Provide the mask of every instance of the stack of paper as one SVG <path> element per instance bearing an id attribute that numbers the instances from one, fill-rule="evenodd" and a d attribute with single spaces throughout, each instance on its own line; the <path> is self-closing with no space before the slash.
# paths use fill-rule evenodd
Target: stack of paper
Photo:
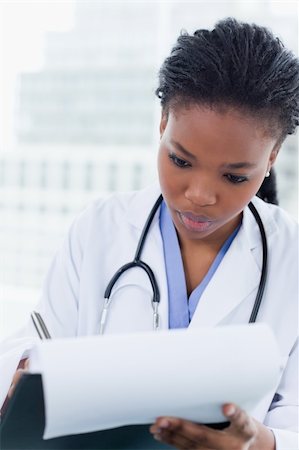
<path id="1" fill-rule="evenodd" d="M 157 416 L 166 415 L 177 416 L 204 423 L 220 422 L 225 420 L 221 412 L 221 404 L 228 402 L 234 402 L 250 412 L 263 396 L 275 388 L 279 374 L 279 355 L 275 340 L 269 328 L 265 324 L 167 331 L 121 335 L 113 335 L 44 341 L 35 346 L 31 353 L 31 372 L 42 372 L 46 409 L 46 423 L 45 438 L 94 431 L 131 424 L 152 423 Z"/>

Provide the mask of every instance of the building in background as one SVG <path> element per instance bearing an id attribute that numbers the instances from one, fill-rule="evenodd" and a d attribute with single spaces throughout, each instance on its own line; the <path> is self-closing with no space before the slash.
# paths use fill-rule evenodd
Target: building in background
<path id="1" fill-rule="evenodd" d="M 21 74 L 19 81 L 19 93 L 16 128 L 16 134 L 19 144 L 95 145 L 95 152 L 106 146 L 148 146 L 152 144 L 154 121 L 153 94 L 157 62 L 156 57 L 157 43 L 153 36 L 152 30 L 157 28 L 156 5 L 142 2 L 124 3 L 103 2 L 98 4 L 81 2 L 76 5 L 75 26 L 69 33 L 48 33 L 45 42 L 45 66 L 40 72 Z"/>
<path id="2" fill-rule="evenodd" d="M 54 253 L 74 216 L 95 197 L 117 190 L 137 189 L 155 180 L 155 156 L 158 140 L 159 104 L 154 95 L 158 69 L 182 28 L 191 32 L 198 28 L 209 28 L 219 19 L 231 15 L 243 20 L 269 26 L 282 37 L 287 46 L 297 51 L 297 28 L 296 5 L 287 2 L 283 4 L 271 1 L 251 2 L 130 2 L 71 2 L 74 16 L 73 25 L 68 31 L 51 31 L 44 33 L 43 48 L 43 65 L 37 70 L 19 72 L 15 88 L 12 145 L 0 151 L 0 208 L 1 214 L 0 233 L 0 280 L 2 287 L 0 305 L 3 321 L 0 325 L 3 334 L 11 330 L 10 317 L 18 324 L 17 316 L 23 320 L 23 315 L 37 300 L 43 277 Z M 285 144 L 278 165 L 278 178 L 281 201 L 284 207 L 296 216 L 298 198 L 297 153 L 298 147 L 296 138 L 289 138 Z"/>

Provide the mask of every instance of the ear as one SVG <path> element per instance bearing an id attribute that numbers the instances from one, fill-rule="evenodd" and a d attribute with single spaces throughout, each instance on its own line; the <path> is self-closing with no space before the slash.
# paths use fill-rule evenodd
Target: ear
<path id="1" fill-rule="evenodd" d="M 159 130 L 160 132 L 160 139 L 161 139 L 166 128 L 168 120 L 168 114 L 164 111 L 162 111 L 161 117 Z"/>
<path id="2" fill-rule="evenodd" d="M 280 145 L 276 145 L 271 152 L 269 159 L 268 166 L 268 170 L 270 171 L 274 164 L 278 155 L 281 145 L 279 144 Z"/>

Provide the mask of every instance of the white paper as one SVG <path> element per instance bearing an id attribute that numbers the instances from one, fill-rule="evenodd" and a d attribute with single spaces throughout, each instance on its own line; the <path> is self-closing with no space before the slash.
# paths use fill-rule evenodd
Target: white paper
<path id="1" fill-rule="evenodd" d="M 176 416 L 204 423 L 220 422 L 225 420 L 221 412 L 221 404 L 228 402 L 234 402 L 250 412 L 263 396 L 276 386 L 280 370 L 278 348 L 272 332 L 265 324 L 248 325 L 141 333 L 135 334 L 99 336 L 73 339 L 59 339 L 51 341 L 43 341 L 34 348 L 31 354 L 31 370 L 35 372 L 41 370 L 45 396 L 46 418 L 45 438 L 96 431 L 131 424 L 153 423 L 157 416 L 165 415 Z"/>
<path id="2" fill-rule="evenodd" d="M 5 400 L 11 384 L 14 375 L 20 361 L 24 356 L 25 352 L 31 348 L 37 340 L 33 338 L 16 338 L 11 341 L 11 343 L 7 340 L 0 344 L 0 406 L 2 406 Z"/>

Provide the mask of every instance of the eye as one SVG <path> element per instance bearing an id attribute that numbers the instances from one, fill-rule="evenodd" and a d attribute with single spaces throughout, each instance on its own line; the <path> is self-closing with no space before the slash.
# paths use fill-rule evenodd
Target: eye
<path id="1" fill-rule="evenodd" d="M 169 157 L 172 161 L 177 167 L 184 168 L 191 167 L 190 163 L 178 157 L 173 153 L 171 153 L 170 152 Z"/>
<path id="2" fill-rule="evenodd" d="M 248 181 L 248 178 L 245 176 L 236 175 L 230 174 L 225 174 L 224 176 L 226 177 L 229 182 L 235 184 L 239 184 Z"/>

